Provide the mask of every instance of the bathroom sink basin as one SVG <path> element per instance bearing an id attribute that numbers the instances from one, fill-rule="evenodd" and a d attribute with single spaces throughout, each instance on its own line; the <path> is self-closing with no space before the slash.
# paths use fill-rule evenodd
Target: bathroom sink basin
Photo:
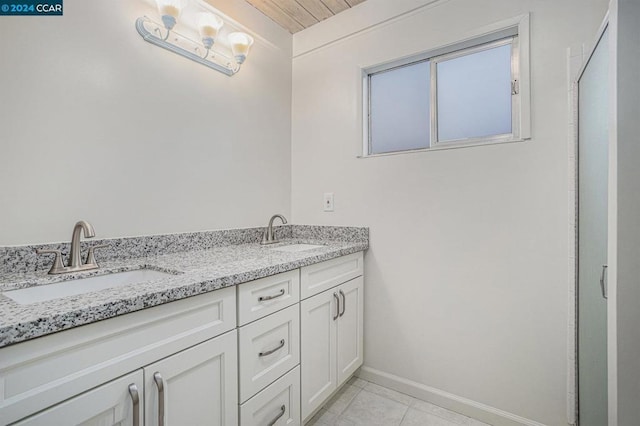
<path id="1" fill-rule="evenodd" d="M 40 302 L 107 289 L 146 282 L 161 279 L 173 275 L 172 274 L 150 269 L 139 269 L 125 272 L 113 273 L 85 278 L 65 281 L 52 284 L 42 285 L 4 292 L 3 294 L 20 304 L 30 304 Z"/>
<path id="2" fill-rule="evenodd" d="M 293 244 L 289 245 L 276 247 L 271 248 L 271 250 L 285 252 L 298 252 L 310 250 L 319 248 L 324 247 L 323 245 L 303 244 Z"/>

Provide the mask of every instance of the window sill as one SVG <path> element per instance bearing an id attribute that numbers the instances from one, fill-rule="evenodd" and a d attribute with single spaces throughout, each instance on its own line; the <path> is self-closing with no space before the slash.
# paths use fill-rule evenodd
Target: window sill
<path id="1" fill-rule="evenodd" d="M 363 159 L 377 157 L 383 157 L 397 155 L 429 152 L 462 148 L 467 148 L 491 145 L 522 142 L 530 140 L 530 138 L 512 138 L 514 139 L 500 140 L 491 140 L 479 142 L 478 141 L 472 142 L 448 142 L 450 143 L 443 142 L 432 147 L 420 149 L 388 152 L 384 153 L 361 155 L 357 156 L 358 159 Z"/>

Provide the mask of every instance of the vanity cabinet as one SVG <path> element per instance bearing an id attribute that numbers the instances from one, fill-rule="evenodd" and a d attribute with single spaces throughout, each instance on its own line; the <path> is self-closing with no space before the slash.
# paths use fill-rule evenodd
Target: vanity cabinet
<path id="1" fill-rule="evenodd" d="M 239 357 L 240 383 L 240 422 L 241 426 L 266 425 L 299 425 L 319 407 L 363 364 L 363 253 L 359 252 L 258 280 L 238 286 Z"/>
<path id="2" fill-rule="evenodd" d="M 133 400 L 129 392 L 129 385 L 134 384 L 138 389 L 139 409 L 143 410 L 147 399 L 157 409 L 157 385 L 150 386 L 149 379 L 157 371 L 165 378 L 165 410 L 167 418 L 173 420 L 172 413 L 184 414 L 184 410 L 191 406 L 189 400 L 204 397 L 201 392 L 216 388 L 219 393 L 208 396 L 207 403 L 212 406 L 224 404 L 224 418 L 232 421 L 218 423 L 227 425 L 237 421 L 237 345 L 235 288 L 225 288 L 216 291 L 158 306 L 56 333 L 0 349 L 0 425 L 7 425 L 21 420 L 25 424 L 75 424 L 74 421 L 50 421 L 48 416 L 65 416 L 73 410 L 78 420 L 76 424 L 97 425 L 118 425 L 122 417 L 125 425 L 133 425 Z M 153 417 L 147 417 L 147 425 L 159 425 Z M 148 412 L 157 416 L 155 408 Z M 179 420 L 173 425 L 186 424 Z M 139 426 L 145 418 L 141 414 Z"/>
<path id="3" fill-rule="evenodd" d="M 301 302 L 301 399 L 302 419 L 307 420 L 363 363 L 363 297 L 362 252 L 349 256 L 310 266 L 310 271 L 302 267 L 301 278 L 302 293 L 305 294 L 305 289 L 315 289 L 306 293 L 312 295 Z M 316 289 L 325 290 L 317 293 Z"/>
<path id="4" fill-rule="evenodd" d="M 0 425 L 165 426 L 197 425 L 232 426 L 299 425 L 330 397 L 335 390 L 350 377 L 362 363 L 363 299 L 362 252 L 248 282 L 78 327 L 0 349 Z"/>

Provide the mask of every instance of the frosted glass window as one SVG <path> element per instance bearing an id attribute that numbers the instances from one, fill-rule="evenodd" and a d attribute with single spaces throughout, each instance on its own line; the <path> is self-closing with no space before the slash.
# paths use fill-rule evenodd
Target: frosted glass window
<path id="1" fill-rule="evenodd" d="M 528 47 L 528 37 L 522 40 L 518 34 L 510 33 L 515 28 L 510 27 L 499 33 L 483 36 L 476 40 L 468 40 L 430 52 L 425 52 L 387 64 L 374 66 L 365 73 L 363 82 L 366 93 L 363 155 L 442 148 L 490 143 L 522 141 L 529 138 L 530 127 L 529 114 L 529 60 L 520 56 L 521 43 Z M 524 93 L 520 94 L 520 81 L 521 77 Z"/>
<path id="2" fill-rule="evenodd" d="M 424 61 L 409 65 L 370 75 L 369 85 L 370 115 L 370 141 L 369 154 L 375 154 L 425 148 L 429 148 L 430 130 L 430 62 Z"/>
<path id="3" fill-rule="evenodd" d="M 511 43 L 451 59 L 439 61 L 437 65 L 437 124 L 438 142 L 488 137 L 512 133 L 511 63 L 512 49 Z"/>

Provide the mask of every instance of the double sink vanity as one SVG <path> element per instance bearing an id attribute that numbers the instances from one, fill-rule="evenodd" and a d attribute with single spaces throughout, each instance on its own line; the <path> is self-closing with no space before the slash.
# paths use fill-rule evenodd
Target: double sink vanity
<path id="1" fill-rule="evenodd" d="M 0 425 L 228 425 L 296 425 L 305 423 L 363 363 L 363 251 L 368 248 L 368 229 L 360 228 L 289 225 L 272 230 L 270 242 L 260 244 L 267 236 L 263 229 L 256 228 L 103 240 L 91 246 L 83 242 L 74 252 L 93 253 L 89 246 L 101 249 L 78 268 L 93 262 L 100 267 L 50 274 L 53 256 L 37 255 L 37 251 L 62 257 L 74 251 L 69 244 L 0 247 Z"/>

